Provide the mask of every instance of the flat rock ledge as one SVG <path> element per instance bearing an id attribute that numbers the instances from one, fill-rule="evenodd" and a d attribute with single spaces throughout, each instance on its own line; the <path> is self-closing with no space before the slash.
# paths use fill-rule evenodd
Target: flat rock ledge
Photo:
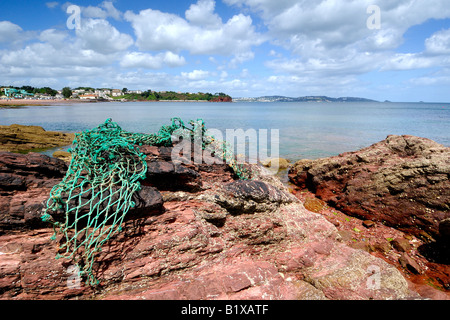
<path id="1" fill-rule="evenodd" d="M 0 125 L 0 151 L 17 152 L 25 152 L 33 150 L 41 150 L 63 146 L 71 145 L 75 137 L 74 133 L 67 133 L 51 131 L 47 131 L 39 126 L 30 126 L 14 124 L 8 126 Z"/>

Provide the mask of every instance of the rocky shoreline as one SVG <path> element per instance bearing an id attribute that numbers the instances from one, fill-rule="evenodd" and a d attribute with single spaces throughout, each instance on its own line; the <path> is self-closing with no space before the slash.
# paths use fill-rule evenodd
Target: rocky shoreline
<path id="1" fill-rule="evenodd" d="M 147 157 L 148 170 L 136 209 L 129 213 L 123 232 L 106 244 L 95 267 L 101 283 L 96 287 L 88 287 L 82 282 L 75 286 L 70 286 L 72 262 L 55 258 L 58 240 L 50 241 L 54 230 L 40 220 L 51 188 L 63 178 L 67 168 L 67 162 L 36 153 L 22 154 L 0 152 L 0 299 L 11 299 L 278 299 L 282 300 L 301 299 L 309 300 L 328 299 L 344 300 L 395 299 L 449 299 L 448 261 L 432 261 L 419 249 L 445 240 L 440 232 L 439 221 L 445 220 L 450 213 L 444 209 L 437 224 L 432 220 L 421 219 L 428 237 L 412 231 L 412 226 L 397 229 L 387 224 L 384 218 L 364 216 L 362 220 L 349 215 L 356 210 L 350 205 L 356 196 L 339 203 L 340 198 L 327 199 L 325 195 L 354 189 L 333 185 L 334 178 L 341 183 L 346 169 L 352 179 L 358 177 L 356 172 L 366 172 L 356 164 L 373 164 L 370 158 L 359 159 L 369 154 L 381 155 L 380 145 L 338 157 L 344 159 L 340 167 L 334 164 L 321 171 L 313 169 L 323 164 L 325 160 L 297 162 L 288 173 L 293 185 L 289 188 L 260 166 L 252 166 L 253 176 L 251 180 L 239 180 L 227 165 L 186 165 L 171 163 L 171 148 L 146 146 L 139 147 Z M 447 150 L 428 141 L 403 138 L 408 165 L 420 158 L 420 151 L 429 158 L 418 167 L 428 174 L 424 164 L 429 162 L 429 168 L 434 168 L 431 189 L 446 181 L 440 175 L 450 169 L 446 162 L 441 166 L 434 164 L 437 154 L 445 157 Z M 436 213 L 438 206 L 448 205 L 446 187 L 437 195 L 442 203 L 431 202 Z M 399 156 L 403 154 L 392 136 L 387 143 Z M 356 159 L 354 164 L 347 156 Z M 334 169 L 341 175 L 333 175 Z M 329 158 L 332 164 L 337 159 Z M 342 170 L 343 163 L 349 166 Z"/>
<path id="2" fill-rule="evenodd" d="M 301 160 L 295 163 L 289 173 L 289 179 L 295 186 L 294 193 L 304 201 L 305 207 L 322 214 L 331 222 L 336 225 L 350 246 L 368 251 L 395 265 L 409 278 L 418 283 L 425 283 L 439 289 L 449 297 L 450 291 L 450 235 L 448 226 L 450 221 L 450 191 L 449 187 L 450 167 L 450 149 L 428 139 L 411 136 L 392 136 L 369 147 L 353 152 L 344 153 L 339 156 L 315 160 Z"/>
<path id="3" fill-rule="evenodd" d="M 8 126 L 4 125 L 0 125 L 0 151 L 19 152 L 21 153 L 33 150 L 43 150 L 56 147 L 70 145 L 74 139 L 75 135 L 72 133 L 67 133 L 51 131 L 47 131 L 43 128 L 39 126 L 30 126 L 13 124 Z"/>

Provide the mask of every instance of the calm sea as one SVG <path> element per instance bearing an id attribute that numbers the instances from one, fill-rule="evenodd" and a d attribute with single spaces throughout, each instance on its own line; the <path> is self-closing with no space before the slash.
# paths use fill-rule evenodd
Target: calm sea
<path id="1" fill-rule="evenodd" d="M 446 146 L 450 146 L 450 104 L 438 103 L 299 103 L 292 102 L 276 103 L 241 102 L 229 103 L 181 102 L 113 102 L 109 103 L 93 103 L 47 106 L 34 106 L 11 109 L 0 109 L 0 124 L 5 125 L 13 124 L 38 125 L 48 130 L 76 132 L 92 128 L 111 118 L 126 130 L 145 133 L 156 133 L 161 125 L 170 124 L 171 117 L 181 117 L 185 123 L 202 117 L 207 127 L 221 130 L 225 133 L 225 129 L 269 129 L 279 129 L 280 141 L 280 156 L 293 160 L 304 158 L 312 159 L 336 155 L 343 152 L 356 150 L 370 145 L 384 139 L 391 134 L 406 134 L 419 136 L 431 139 Z"/>

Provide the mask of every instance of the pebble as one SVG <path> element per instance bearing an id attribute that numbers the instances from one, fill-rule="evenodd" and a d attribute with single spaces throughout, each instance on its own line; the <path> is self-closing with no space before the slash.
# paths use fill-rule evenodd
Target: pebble
<path id="1" fill-rule="evenodd" d="M 411 246 L 408 240 L 403 238 L 395 238 L 391 243 L 394 248 L 400 252 L 407 252 L 411 250 Z"/>
<path id="2" fill-rule="evenodd" d="M 374 226 L 375 224 L 376 223 L 370 220 L 364 220 L 366 221 L 362 221 L 364 222 L 362 223 L 364 227 L 369 228 Z"/>
<path id="3" fill-rule="evenodd" d="M 418 265 L 416 261 L 415 261 L 409 256 L 405 253 L 402 253 L 402 254 L 399 259 L 399 262 L 403 268 L 404 268 L 415 274 L 419 274 L 423 273 L 423 272 L 422 268 Z"/>
<path id="4" fill-rule="evenodd" d="M 386 253 L 390 251 L 391 249 L 391 244 L 389 242 L 385 241 L 374 244 L 376 250 L 381 252 L 382 253 Z"/>

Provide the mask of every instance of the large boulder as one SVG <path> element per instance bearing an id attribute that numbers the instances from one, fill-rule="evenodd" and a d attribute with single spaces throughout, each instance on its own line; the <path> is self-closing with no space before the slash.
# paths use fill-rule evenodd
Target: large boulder
<path id="1" fill-rule="evenodd" d="M 418 236 L 430 235 L 434 237 L 439 237 L 439 222 L 450 217 L 450 190 L 449 186 L 450 166 L 450 149 L 428 139 L 405 135 L 401 136 L 391 135 L 384 140 L 366 148 L 353 152 L 344 153 L 338 156 L 314 160 L 301 160 L 296 163 L 289 173 L 289 180 L 301 188 L 307 188 L 314 192 L 318 197 L 347 214 L 378 222 Z"/>

